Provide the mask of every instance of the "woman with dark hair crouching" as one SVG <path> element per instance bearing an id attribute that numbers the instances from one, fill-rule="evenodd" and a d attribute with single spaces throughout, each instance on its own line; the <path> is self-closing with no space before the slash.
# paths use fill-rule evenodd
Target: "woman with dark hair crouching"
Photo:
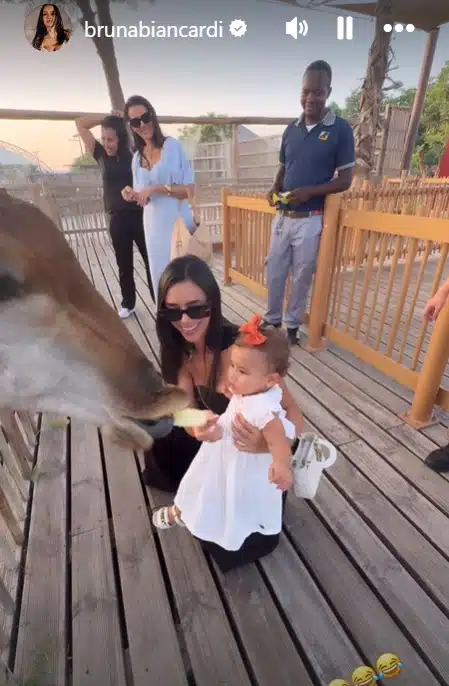
<path id="1" fill-rule="evenodd" d="M 227 395 L 227 379 L 231 348 L 238 334 L 238 328 L 225 320 L 222 315 L 220 289 L 209 267 L 201 260 L 188 254 L 171 262 L 161 276 L 158 294 L 157 331 L 160 344 L 162 374 L 166 382 L 179 385 L 188 393 L 191 407 L 210 410 L 217 415 L 223 414 L 229 402 Z M 149 485 L 164 491 L 175 492 L 199 449 L 201 442 L 209 439 L 210 423 L 207 428 L 193 431 L 176 428 L 165 438 L 156 440 L 152 449 L 145 454 L 144 480 Z M 202 547 L 212 555 L 220 567 L 224 571 L 252 562 L 272 552 L 278 544 L 279 534 L 267 535 L 257 532 L 249 535 L 238 551 L 229 551 L 213 543 L 200 540 Z M 241 451 L 252 453 L 269 452 L 260 430 L 248 423 L 238 414 L 233 425 L 234 445 Z M 289 420 L 295 425 L 296 433 L 300 434 L 303 429 L 303 416 L 286 386 L 282 382 L 282 405 Z"/>
<path id="2" fill-rule="evenodd" d="M 79 134 L 85 146 L 86 151 L 92 154 L 100 167 L 103 179 L 103 190 L 105 210 L 109 215 L 109 229 L 117 263 L 122 299 L 119 315 L 124 319 L 134 313 L 136 301 L 136 289 L 134 277 L 133 247 L 135 243 L 143 259 L 151 297 L 155 301 L 144 234 L 142 209 L 135 203 L 130 204 L 123 199 L 122 194 L 123 187 L 132 183 L 132 172 L 131 168 L 132 154 L 130 150 L 128 135 L 122 114 L 115 112 L 107 116 L 87 116 L 78 118 L 75 122 Z M 90 129 L 101 125 L 102 143 L 97 142 Z"/>

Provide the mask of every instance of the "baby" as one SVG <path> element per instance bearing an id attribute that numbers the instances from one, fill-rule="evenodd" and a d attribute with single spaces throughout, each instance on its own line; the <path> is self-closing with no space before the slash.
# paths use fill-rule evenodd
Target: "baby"
<path id="1" fill-rule="evenodd" d="M 232 397 L 225 413 L 219 418 L 209 441 L 203 443 L 180 485 L 172 506 L 158 509 L 153 515 L 153 524 L 160 529 L 167 529 L 175 525 L 186 526 L 193 535 L 205 541 L 211 541 L 228 550 L 238 550 L 249 535 L 255 532 L 270 535 L 279 533 L 282 525 L 282 491 L 289 489 L 292 483 L 292 467 L 291 442 L 295 436 L 295 427 L 287 418 L 281 403 L 283 393 L 278 383 L 287 372 L 289 364 L 289 346 L 287 338 L 281 330 L 270 327 L 261 329 L 261 316 L 256 316 L 241 328 L 237 340 L 232 348 L 228 376 L 228 390 Z M 247 421 L 261 430 L 267 446 L 267 452 L 259 454 L 242 453 L 235 447 L 232 435 L 232 424 L 236 413 L 241 413 Z"/>

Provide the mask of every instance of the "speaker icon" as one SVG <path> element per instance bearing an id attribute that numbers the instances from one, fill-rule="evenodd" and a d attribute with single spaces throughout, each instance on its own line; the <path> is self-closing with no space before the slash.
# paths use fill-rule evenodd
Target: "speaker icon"
<path id="1" fill-rule="evenodd" d="M 308 32 L 308 23 L 304 20 L 300 22 L 296 16 L 295 18 L 288 22 L 286 22 L 285 29 L 286 35 L 289 35 L 296 39 L 300 36 L 306 36 Z"/>

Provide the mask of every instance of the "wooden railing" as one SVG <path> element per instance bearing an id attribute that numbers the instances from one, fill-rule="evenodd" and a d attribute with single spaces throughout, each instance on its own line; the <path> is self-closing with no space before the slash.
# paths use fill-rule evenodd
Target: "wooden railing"
<path id="1" fill-rule="evenodd" d="M 46 182 L 22 185 L 18 184 L 12 184 L 7 187 L 8 192 L 15 196 L 33 203 L 40 207 L 56 224 L 67 235 L 83 233 L 102 233 L 108 229 L 109 219 L 104 210 L 101 182 L 94 178 L 91 182 L 80 181 L 77 185 L 75 177 L 73 183 L 63 183 Z M 201 221 L 202 225 L 208 228 L 213 246 L 219 246 L 222 242 L 222 224 L 220 194 L 221 189 L 219 185 L 210 184 L 206 186 L 197 185 L 196 200 L 196 211 Z M 239 185 L 236 183 L 232 186 L 240 192 L 251 192 L 250 189 L 268 189 L 269 181 L 250 179 Z"/>
<path id="2" fill-rule="evenodd" d="M 364 210 L 346 210 L 339 195 L 328 198 L 310 308 L 308 349 L 317 351 L 322 345 L 322 336 L 351 352 L 404 385 L 415 390 L 413 405 L 405 420 L 416 427 L 429 423 L 434 403 L 449 411 L 449 391 L 444 388 L 445 383 L 449 388 L 449 377 L 445 375 L 449 354 L 449 310 L 445 308 L 432 332 L 422 316 L 424 304 L 435 292 L 442 279 L 448 277 L 449 219 L 424 217 L 424 207 L 414 216 L 401 215 Z M 353 263 L 349 265 L 347 246 L 356 245 Z"/>
<path id="3" fill-rule="evenodd" d="M 448 209 L 449 187 L 442 188 L 437 185 L 415 188 L 413 197 L 405 187 L 399 195 L 385 184 L 375 187 L 363 185 L 339 196 L 330 196 L 327 201 L 320 249 L 308 314 L 304 317 L 309 324 L 309 350 L 321 349 L 323 336 L 381 370 L 402 384 L 415 390 L 415 401 L 405 420 L 418 427 L 429 421 L 434 403 L 449 411 L 449 377 L 445 373 L 449 354 L 449 310 L 442 311 L 434 330 L 423 321 L 422 313 L 426 300 L 434 294 L 441 280 L 449 275 L 449 218 Z M 236 196 L 223 189 L 223 241 L 225 283 L 238 282 L 262 297 L 266 295 L 265 260 L 269 250 L 270 226 L 275 212 L 263 197 Z"/>
<path id="4" fill-rule="evenodd" d="M 7 668 L 8 650 L 15 611 L 17 587 L 19 577 L 21 553 L 24 544 L 25 524 L 30 487 L 37 428 L 35 423 L 29 414 L 21 412 L 17 413 L 3 409 L 0 412 L 0 683 L 5 683 Z"/>

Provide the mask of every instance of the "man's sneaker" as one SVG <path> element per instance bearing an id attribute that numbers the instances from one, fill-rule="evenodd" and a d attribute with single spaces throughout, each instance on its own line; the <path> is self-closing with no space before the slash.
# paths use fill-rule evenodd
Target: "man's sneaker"
<path id="1" fill-rule="evenodd" d="M 278 323 L 274 324 L 264 319 L 262 320 L 262 324 L 264 327 L 268 327 L 270 326 L 278 329 L 281 328 L 282 324 L 283 323 Z"/>
<path id="2" fill-rule="evenodd" d="M 125 308 L 127 307 L 122 307 L 119 312 L 119 315 L 121 319 L 125 319 L 132 315 L 135 311 L 135 308 L 131 309 Z"/>
<path id="3" fill-rule="evenodd" d="M 299 341 L 298 340 L 298 328 L 288 328 L 287 331 L 288 340 L 290 345 L 297 345 Z"/>
<path id="4" fill-rule="evenodd" d="M 441 473 L 449 472 L 449 445 L 447 445 L 437 449 L 433 451 L 427 456 L 425 460 L 425 464 L 430 468 L 435 471 Z"/>

